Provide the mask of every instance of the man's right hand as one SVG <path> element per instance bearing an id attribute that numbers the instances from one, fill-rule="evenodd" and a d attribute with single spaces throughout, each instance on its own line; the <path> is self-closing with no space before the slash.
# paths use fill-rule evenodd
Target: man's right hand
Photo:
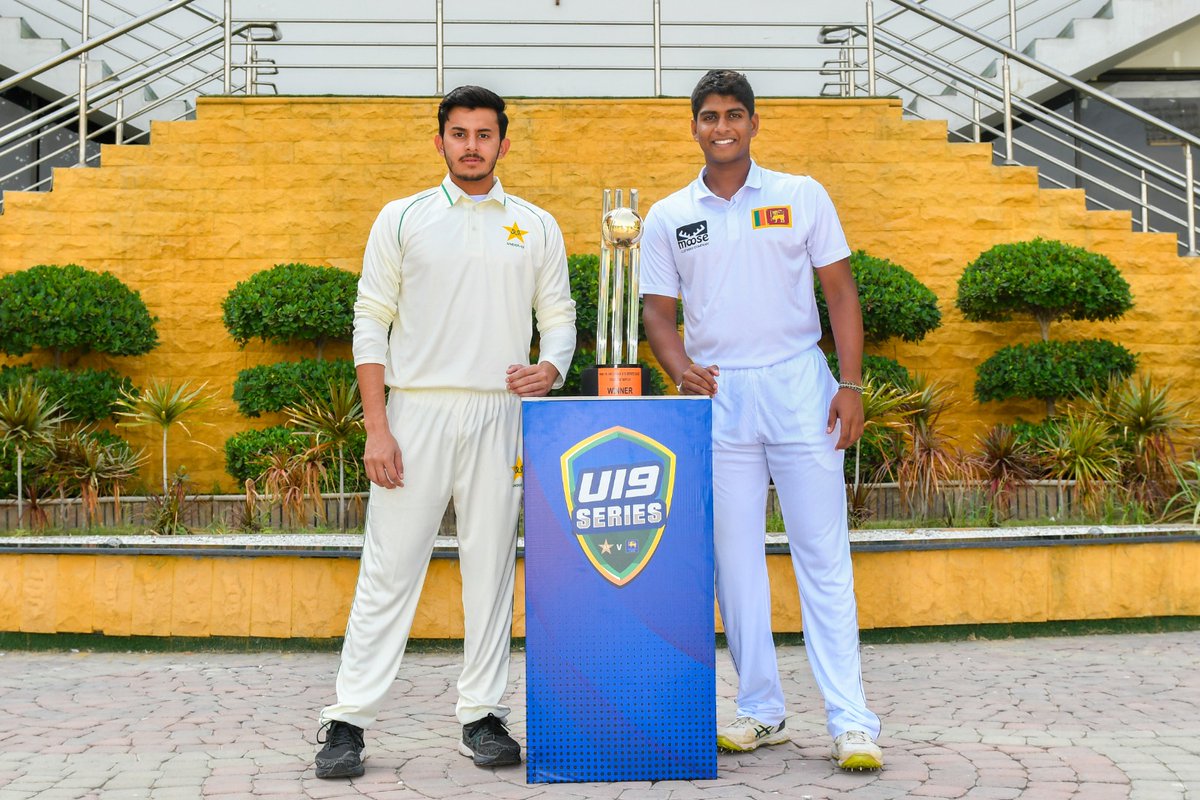
<path id="1" fill-rule="evenodd" d="M 390 432 L 386 430 L 375 434 L 368 434 L 365 446 L 364 463 L 369 480 L 380 487 L 390 489 L 404 486 L 403 460 L 400 448 Z"/>

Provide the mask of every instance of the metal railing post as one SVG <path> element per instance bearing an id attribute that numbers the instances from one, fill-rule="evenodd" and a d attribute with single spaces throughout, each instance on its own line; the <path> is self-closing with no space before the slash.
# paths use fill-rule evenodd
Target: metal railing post
<path id="1" fill-rule="evenodd" d="M 232 0 L 224 0 L 223 7 L 223 34 L 222 47 L 223 69 L 223 88 L 224 94 L 228 95 L 232 93 Z"/>
<path id="2" fill-rule="evenodd" d="M 1145 169 L 1140 169 L 1140 176 L 1141 228 L 1142 232 L 1147 232 L 1149 228 L 1148 223 L 1149 219 L 1148 196 L 1147 174 Z"/>
<path id="3" fill-rule="evenodd" d="M 1198 255 L 1197 249 L 1196 226 L 1196 201 L 1195 194 L 1196 190 L 1194 168 L 1194 156 L 1192 147 L 1190 143 L 1184 142 L 1185 169 L 1185 199 L 1188 234 L 1188 255 L 1193 256 Z"/>
<path id="4" fill-rule="evenodd" d="M 874 0 L 866 0 L 867 26 L 867 58 L 868 80 L 868 96 L 876 96 L 875 27 Z"/>
<path id="5" fill-rule="evenodd" d="M 435 26 L 436 46 L 436 94 L 440 96 L 445 93 L 444 80 L 444 0 L 436 0 Z"/>
<path id="6" fill-rule="evenodd" d="M 1005 53 L 1002 65 L 1003 75 L 1005 147 L 1006 159 L 1009 164 L 1014 162 L 1014 151 L 1012 137 L 1013 131 L 1012 108 L 1011 69 L 1011 60 Z M 1009 0 L 1008 5 L 1009 35 L 1009 45 L 1012 50 L 1017 50 L 1016 0 Z"/>
<path id="7" fill-rule="evenodd" d="M 973 140 L 976 144 L 981 142 L 981 110 L 978 90 L 973 90 L 972 105 L 972 124 Z"/>
<path id="8" fill-rule="evenodd" d="M 256 85 L 258 77 L 257 60 L 257 47 L 248 39 L 246 44 L 247 58 L 245 95 L 252 96 L 257 94 Z"/>
<path id="9" fill-rule="evenodd" d="M 78 123 L 78 164 L 86 167 L 87 159 L 87 120 L 88 56 L 87 52 L 81 52 L 79 63 L 79 100 Z M 90 0 L 82 0 L 81 7 L 81 43 L 86 44 L 89 38 L 90 16 Z"/>
<path id="10" fill-rule="evenodd" d="M 124 97 L 122 96 L 116 100 L 116 123 L 114 135 L 114 140 L 117 145 L 123 144 L 124 140 L 125 117 L 124 114 Z"/>
<path id="11" fill-rule="evenodd" d="M 661 0 L 654 0 L 653 7 L 653 51 L 654 73 L 654 95 L 658 97 L 662 96 L 662 49 L 661 26 Z"/>

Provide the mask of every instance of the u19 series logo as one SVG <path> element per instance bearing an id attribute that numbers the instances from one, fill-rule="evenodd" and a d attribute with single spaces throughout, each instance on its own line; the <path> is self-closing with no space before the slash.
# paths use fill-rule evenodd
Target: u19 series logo
<path id="1" fill-rule="evenodd" d="M 670 510 L 674 486 L 676 458 L 673 452 L 652 438 L 627 428 L 616 426 L 588 437 L 567 450 L 561 457 L 563 486 L 574 533 L 585 555 L 603 577 L 618 586 L 625 585 L 640 573 L 649 562 L 660 542 Z"/>

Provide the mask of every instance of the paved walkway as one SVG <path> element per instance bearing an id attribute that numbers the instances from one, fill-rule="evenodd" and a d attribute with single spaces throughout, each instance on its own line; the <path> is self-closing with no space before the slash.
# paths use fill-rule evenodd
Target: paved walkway
<path id="1" fill-rule="evenodd" d="M 146 654 L 6 652 L 0 655 L 0 798 L 157 798 L 365 797 L 392 800 L 435 798 L 702 800 L 706 798 L 906 798 L 910 797 L 1135 799 L 1200 797 L 1200 632 L 867 646 L 863 652 L 868 696 L 885 720 L 886 767 L 880 774 L 841 774 L 827 760 L 827 741 L 802 647 L 780 648 L 780 660 L 793 710 L 794 743 L 743 755 L 722 755 L 718 780 L 689 782 L 526 785 L 523 767 L 480 770 L 453 750 L 458 728 L 451 717 L 458 655 L 422 652 L 408 657 L 376 730 L 368 733 L 367 775 L 350 783 L 318 781 L 311 772 L 313 715 L 329 698 L 338 659 L 332 654 Z M 523 740 L 523 654 L 514 654 L 513 731 Z M 721 719 L 732 711 L 732 671 L 726 650 L 718 656 Z"/>

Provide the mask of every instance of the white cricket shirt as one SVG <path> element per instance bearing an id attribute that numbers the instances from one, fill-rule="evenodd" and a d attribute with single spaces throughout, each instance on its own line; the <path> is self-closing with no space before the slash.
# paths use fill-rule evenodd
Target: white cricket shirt
<path id="1" fill-rule="evenodd" d="M 685 317 L 685 349 L 695 363 L 732 368 L 764 367 L 787 360 L 815 345 L 822 338 L 813 287 L 813 269 L 829 265 L 851 255 L 833 204 L 824 188 L 815 179 L 767 170 L 752 163 L 746 182 L 729 201 L 712 193 L 703 181 L 704 171 L 689 185 L 654 204 L 646 217 L 641 245 L 641 293 L 682 298 Z"/>
<path id="2" fill-rule="evenodd" d="M 531 310 L 537 313 L 541 358 L 559 369 L 558 387 L 568 371 L 575 344 L 575 306 L 570 294 L 564 241 L 557 223 L 546 211 L 504 192 L 499 179 L 481 202 L 472 201 L 447 175 L 440 186 L 385 205 L 375 221 L 367 243 L 355 307 L 353 349 L 355 364 L 376 363 L 385 365 L 385 384 L 399 388 L 504 390 L 507 366 L 528 363 L 532 332 Z"/>

